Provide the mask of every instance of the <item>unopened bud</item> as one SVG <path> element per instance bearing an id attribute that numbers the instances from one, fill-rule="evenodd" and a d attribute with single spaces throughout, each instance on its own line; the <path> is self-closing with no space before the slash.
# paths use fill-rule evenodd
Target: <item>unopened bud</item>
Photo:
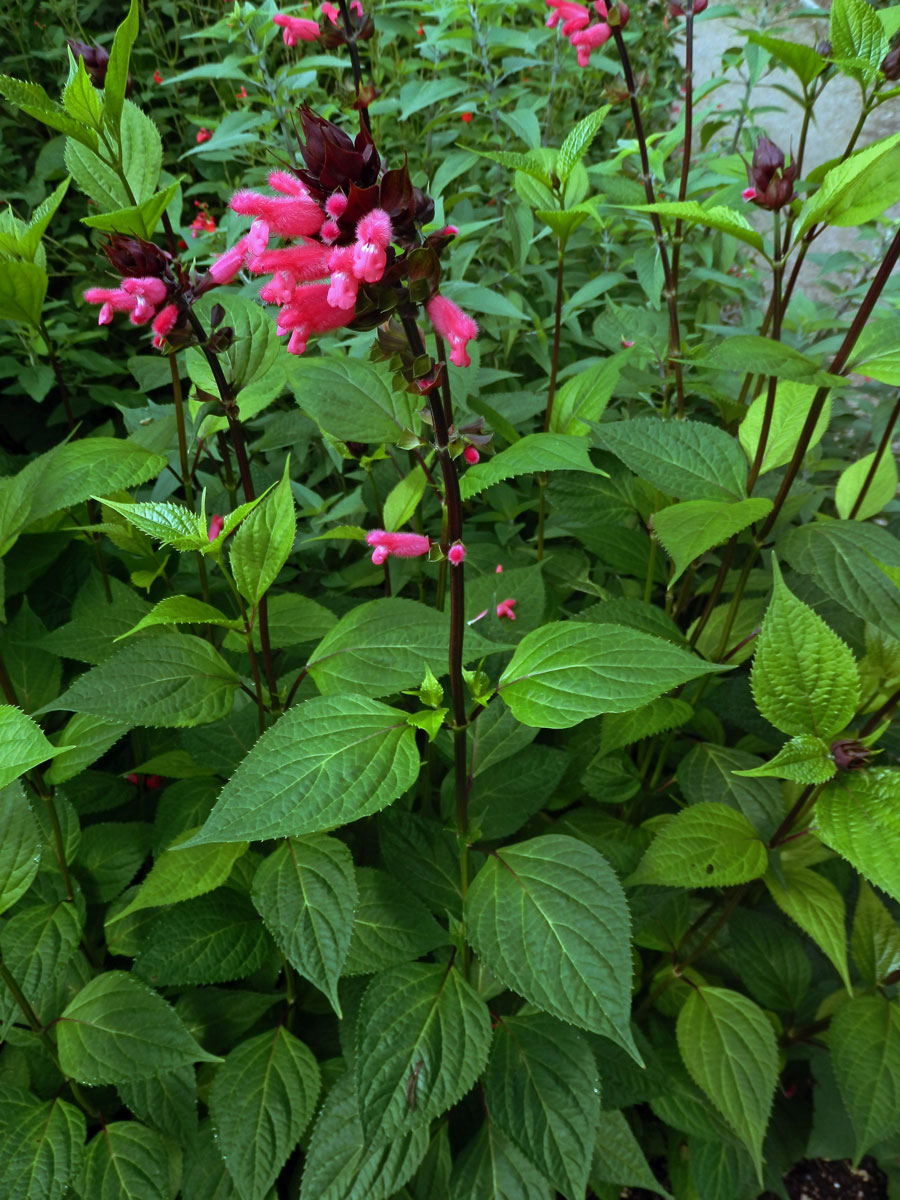
<path id="1" fill-rule="evenodd" d="M 888 81 L 896 81 L 900 80 L 900 45 L 888 53 L 881 63 L 880 68 Z"/>

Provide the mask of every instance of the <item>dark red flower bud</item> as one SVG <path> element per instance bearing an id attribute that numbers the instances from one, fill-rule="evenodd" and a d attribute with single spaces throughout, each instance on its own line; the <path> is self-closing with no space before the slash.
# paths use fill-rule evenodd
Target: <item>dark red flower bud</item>
<path id="1" fill-rule="evenodd" d="M 838 769 L 845 771 L 862 769 L 867 763 L 871 754 L 870 749 L 853 739 L 842 739 L 834 742 L 831 746 L 831 755 Z"/>
<path id="2" fill-rule="evenodd" d="M 888 81 L 896 81 L 900 80 L 900 44 L 886 55 L 880 64 L 880 68 Z"/>
<path id="3" fill-rule="evenodd" d="M 84 60 L 85 68 L 94 86 L 99 89 L 104 88 L 109 59 L 109 52 L 103 47 L 96 43 L 92 44 L 85 43 L 75 39 L 67 39 L 67 44 L 77 62 L 79 58 Z M 133 81 L 130 73 L 126 85 L 126 96 L 130 96 L 133 86 Z"/>
<path id="4" fill-rule="evenodd" d="M 112 233 L 103 249 L 112 266 L 123 277 L 150 277 L 165 279 L 173 260 L 169 254 L 154 244 L 137 237 Z"/>
<path id="5" fill-rule="evenodd" d="M 780 209 L 791 202 L 794 196 L 793 183 L 797 176 L 797 166 L 794 162 L 786 168 L 784 154 L 779 147 L 766 137 L 761 137 L 754 153 L 752 163 L 748 169 L 748 180 L 750 185 L 743 194 L 745 199 L 770 210 Z"/>
<path id="6" fill-rule="evenodd" d="M 683 17 L 686 11 L 692 11 L 695 16 L 703 12 L 708 7 L 708 0 L 694 0 L 693 5 L 687 4 L 684 7 L 675 0 L 670 0 L 668 7 L 669 15 L 675 18 Z"/>

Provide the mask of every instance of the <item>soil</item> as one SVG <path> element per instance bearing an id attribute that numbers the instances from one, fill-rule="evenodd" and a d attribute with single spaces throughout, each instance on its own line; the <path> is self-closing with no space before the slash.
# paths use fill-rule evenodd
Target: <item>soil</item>
<path id="1" fill-rule="evenodd" d="M 785 1177 L 784 1182 L 790 1200 L 888 1200 L 886 1178 L 872 1158 L 866 1156 L 854 1173 L 849 1161 L 817 1159 L 800 1161 Z M 621 1194 L 621 1200 L 659 1200 L 658 1194 L 639 1188 L 625 1188 Z M 757 1200 L 779 1200 L 773 1192 L 765 1192 Z"/>

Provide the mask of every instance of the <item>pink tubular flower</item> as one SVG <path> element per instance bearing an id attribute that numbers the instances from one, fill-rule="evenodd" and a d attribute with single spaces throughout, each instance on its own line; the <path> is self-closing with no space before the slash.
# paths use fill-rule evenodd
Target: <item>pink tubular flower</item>
<path id="1" fill-rule="evenodd" d="M 585 6 L 572 0 L 545 0 L 552 10 L 546 21 L 546 27 L 555 28 L 561 21 L 563 22 L 561 30 L 563 36 L 569 38 L 571 34 L 588 26 L 590 22 L 590 13 Z"/>
<path id="2" fill-rule="evenodd" d="M 357 240 L 353 248 L 353 272 L 357 279 L 370 283 L 376 283 L 382 278 L 386 265 L 386 249 L 390 244 L 392 233 L 390 217 L 381 209 L 373 209 L 359 220 L 357 227 Z"/>
<path id="3" fill-rule="evenodd" d="M 315 41 L 320 37 L 321 33 L 318 23 L 312 20 L 292 17 L 282 13 L 276 13 L 273 20 L 275 24 L 283 29 L 283 39 L 286 46 L 293 47 L 300 41 Z"/>
<path id="4" fill-rule="evenodd" d="M 337 26 L 338 22 L 339 11 L 337 7 L 327 1 L 321 5 L 320 10 L 322 14 L 333 26 Z"/>
<path id="5" fill-rule="evenodd" d="M 221 515 L 215 514 L 211 519 L 208 534 L 208 539 L 210 543 L 216 541 L 222 531 L 224 524 L 224 519 Z"/>
<path id="6" fill-rule="evenodd" d="M 359 280 L 355 272 L 354 261 L 354 247 L 339 247 L 332 251 L 329 261 L 329 267 L 331 274 L 327 297 L 329 305 L 342 310 L 354 309 L 358 292 Z"/>
<path id="7" fill-rule="evenodd" d="M 160 309 L 152 323 L 152 329 L 157 338 L 153 339 L 160 345 L 162 340 L 174 327 L 178 319 L 178 308 L 173 302 Z"/>
<path id="8" fill-rule="evenodd" d="M 584 67 L 589 65 L 591 51 L 598 49 L 608 41 L 612 35 L 612 30 L 608 24 L 602 22 L 576 32 L 571 36 L 570 41 L 577 51 L 577 59 L 579 66 Z"/>
<path id="9" fill-rule="evenodd" d="M 381 530 L 371 530 L 366 537 L 366 543 L 373 548 L 372 561 L 376 566 L 385 562 L 389 556 L 406 558 L 419 557 L 428 553 L 430 548 L 430 541 L 428 537 L 412 533 L 388 532 Z"/>
<path id="10" fill-rule="evenodd" d="M 466 550 L 464 546 L 461 542 L 457 541 L 450 546 L 447 555 L 449 562 L 454 566 L 458 566 L 465 560 L 466 554 Z"/>
<path id="11" fill-rule="evenodd" d="M 466 462 L 470 465 L 474 465 L 478 463 L 480 459 L 479 451 L 473 446 L 469 445 L 464 448 L 463 452 L 463 456 Z"/>
<path id="12" fill-rule="evenodd" d="M 287 237 L 295 237 L 317 233 L 324 220 L 322 210 L 308 194 L 268 196 L 248 190 L 240 190 L 231 198 L 231 207 L 236 213 L 263 218 L 272 234 Z"/>
<path id="13" fill-rule="evenodd" d="M 454 302 L 443 296 L 435 295 L 426 305 L 426 310 L 436 332 L 449 343 L 451 348 L 450 361 L 461 367 L 470 366 L 471 360 L 466 350 L 467 343 L 478 336 L 478 327 L 473 318 L 463 312 Z"/>
<path id="14" fill-rule="evenodd" d="M 288 349 L 292 354 L 301 354 L 305 352 L 307 341 L 311 334 L 327 332 L 344 326 L 352 320 L 355 314 L 353 309 L 343 310 L 329 305 L 327 297 L 329 284 L 306 284 L 296 288 L 289 302 L 284 305 L 279 313 L 277 330 L 280 335 L 291 332 Z"/>
<path id="15" fill-rule="evenodd" d="M 224 252 L 209 268 L 209 274 L 217 285 L 221 285 L 231 283 L 244 265 L 248 255 L 247 238 L 242 238 L 232 247 Z"/>
<path id="16" fill-rule="evenodd" d="M 322 279 L 328 272 L 332 251 L 316 242 L 303 240 L 299 245 L 273 250 L 268 250 L 252 258 L 248 263 L 248 268 L 255 274 L 266 274 L 270 272 L 288 273 L 296 281 L 309 281 Z"/>
<path id="17" fill-rule="evenodd" d="M 96 287 L 87 289 L 84 293 L 84 299 L 89 303 L 102 305 L 97 324 L 104 325 L 111 323 L 115 312 L 133 312 L 137 303 L 136 298 L 128 294 L 120 288 L 114 289 Z"/>
<path id="18" fill-rule="evenodd" d="M 514 621 L 517 619 L 514 610 L 517 600 L 513 598 L 508 598 L 497 605 L 496 611 L 497 617 L 501 619 L 505 618 Z"/>
<path id="19" fill-rule="evenodd" d="M 204 143 L 212 138 L 212 132 L 205 127 L 201 127 L 196 134 L 196 141 L 198 145 Z"/>

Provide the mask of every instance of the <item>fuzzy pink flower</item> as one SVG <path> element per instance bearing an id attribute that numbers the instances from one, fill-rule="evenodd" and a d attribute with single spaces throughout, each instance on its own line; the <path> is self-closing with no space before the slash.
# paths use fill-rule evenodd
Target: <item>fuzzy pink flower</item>
<path id="1" fill-rule="evenodd" d="M 231 199 L 231 207 L 236 213 L 263 218 L 271 233 L 288 238 L 318 233 L 324 218 L 321 208 L 307 193 L 293 196 L 268 196 L 248 190 L 239 190 Z"/>
<path id="2" fill-rule="evenodd" d="M 505 618 L 514 621 L 517 619 L 514 610 L 517 600 L 513 598 L 508 598 L 497 605 L 496 611 L 497 617 L 501 619 Z"/>
<path id="3" fill-rule="evenodd" d="M 312 20 L 292 17 L 286 14 L 278 13 L 273 17 L 273 22 L 283 29 L 283 42 L 289 47 L 293 47 L 300 41 L 316 41 L 320 36 L 320 29 L 318 23 Z"/>
<path id="4" fill-rule="evenodd" d="M 371 530 L 366 537 L 366 543 L 373 548 L 372 561 L 376 566 L 385 562 L 389 556 L 408 558 L 419 557 L 428 553 L 430 548 L 430 541 L 428 537 L 416 534 L 378 530 Z"/>
<path id="5" fill-rule="evenodd" d="M 459 565 L 465 560 L 466 554 L 466 550 L 464 546 L 461 542 L 457 541 L 451 545 L 447 553 L 447 557 L 451 564 L 455 566 Z"/>
<path id="6" fill-rule="evenodd" d="M 373 209 L 359 220 L 357 227 L 357 240 L 353 248 L 353 272 L 357 279 L 370 283 L 376 283 L 382 278 L 386 265 L 386 249 L 390 245 L 392 230 L 390 218 L 383 209 Z"/>
<path id="7" fill-rule="evenodd" d="M 173 302 L 160 309 L 152 323 L 153 332 L 161 339 L 171 332 L 178 320 L 178 308 Z"/>
<path id="8" fill-rule="evenodd" d="M 287 272 L 297 281 L 306 281 L 321 280 L 329 271 L 329 263 L 332 251 L 313 241 L 304 241 L 297 245 L 273 250 L 268 250 L 250 259 L 248 263 L 248 269 L 255 274 L 267 274 L 271 272 Z"/>
<path id="9" fill-rule="evenodd" d="M 478 463 L 480 459 L 480 455 L 478 450 L 474 446 L 468 445 L 463 449 L 463 456 L 466 462 L 470 465 L 474 465 Z"/>
<path id="10" fill-rule="evenodd" d="M 355 315 L 353 309 L 347 310 L 337 309 L 328 303 L 327 297 L 329 284 L 308 284 L 296 287 L 290 301 L 282 307 L 278 317 L 277 332 L 281 335 L 291 332 L 288 349 L 293 354 L 305 353 L 308 337 L 312 334 L 326 332 L 347 325 Z"/>
<path id="11" fill-rule="evenodd" d="M 545 0 L 552 10 L 546 21 L 546 26 L 553 29 L 562 21 L 561 31 L 564 37 L 569 37 L 573 33 L 590 25 L 590 14 L 588 9 L 583 5 L 572 0 Z"/>
<path id="12" fill-rule="evenodd" d="M 320 10 L 322 14 L 333 26 L 337 26 L 338 22 L 339 12 L 338 8 L 327 1 L 321 5 Z"/>
<path id="13" fill-rule="evenodd" d="M 137 303 L 137 299 L 120 288 L 114 289 L 96 287 L 87 289 L 84 293 L 84 299 L 89 303 L 102 305 L 97 324 L 104 325 L 111 323 L 115 312 L 133 312 Z"/>
<path id="14" fill-rule="evenodd" d="M 348 197 L 341 192 L 335 192 L 326 200 L 325 205 L 326 212 L 333 218 L 338 219 L 342 216 L 346 209 L 348 204 Z"/>
<path id="15" fill-rule="evenodd" d="M 606 43 L 612 35 L 612 30 L 608 24 L 602 22 L 571 34 L 570 41 L 577 51 L 577 59 L 579 66 L 586 68 L 589 64 L 591 51 L 598 49 Z"/>
<path id="16" fill-rule="evenodd" d="M 224 519 L 221 515 L 215 514 L 211 519 L 208 534 L 208 539 L 210 543 L 214 542 L 218 538 L 222 531 L 224 524 Z"/>
<path id="17" fill-rule="evenodd" d="M 295 176 L 285 171 L 274 170 L 268 176 L 268 184 L 274 190 L 283 194 L 296 197 L 308 196 L 309 192 L 305 184 Z"/>
<path id="18" fill-rule="evenodd" d="M 465 313 L 451 300 L 436 294 L 426 305 L 426 311 L 436 332 L 449 343 L 451 348 L 450 361 L 461 367 L 470 366 L 471 360 L 466 350 L 467 343 L 478 336 L 478 327 L 474 319 Z"/>
<path id="19" fill-rule="evenodd" d="M 223 285 L 232 282 L 244 265 L 248 255 L 247 238 L 241 238 L 235 245 L 219 256 L 209 268 L 209 274 L 217 285 Z"/>
<path id="20" fill-rule="evenodd" d="M 202 144 L 211 139 L 213 135 L 211 131 L 204 127 L 201 127 L 196 134 L 196 141 L 198 145 Z"/>
<path id="21" fill-rule="evenodd" d="M 256 256 L 264 252 L 268 244 L 270 234 L 268 224 L 261 218 L 256 218 L 252 223 L 251 228 L 246 239 L 248 249 L 251 255 Z"/>

